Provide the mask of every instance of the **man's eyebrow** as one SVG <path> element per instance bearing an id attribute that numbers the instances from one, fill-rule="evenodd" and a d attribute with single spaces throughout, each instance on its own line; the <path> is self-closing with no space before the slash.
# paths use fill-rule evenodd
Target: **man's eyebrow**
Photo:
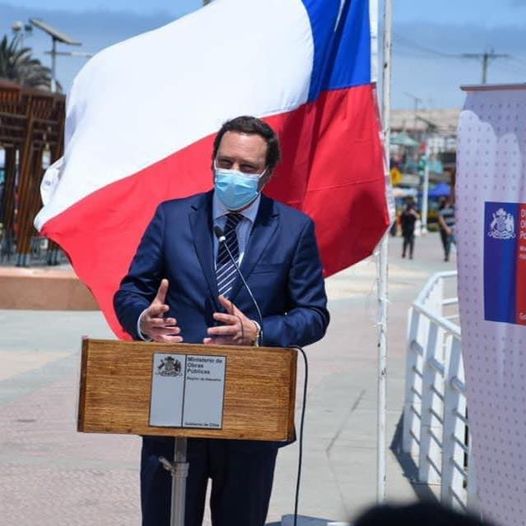
<path id="1" fill-rule="evenodd" d="M 259 166 L 256 162 L 248 160 L 243 159 L 239 159 L 238 161 L 240 165 L 248 166 L 256 168 Z M 229 161 L 233 161 L 237 160 L 234 156 L 222 155 L 218 155 L 217 158 L 219 160 Z"/>

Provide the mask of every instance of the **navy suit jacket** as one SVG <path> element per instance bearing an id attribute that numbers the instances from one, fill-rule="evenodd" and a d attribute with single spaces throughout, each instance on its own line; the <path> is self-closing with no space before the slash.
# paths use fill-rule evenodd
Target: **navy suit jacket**
<path id="1" fill-rule="evenodd" d="M 157 292 L 161 279 L 168 278 L 169 286 L 166 303 L 170 306 L 169 316 L 176 318 L 185 343 L 201 343 L 207 335 L 207 327 L 214 325 L 213 312 L 223 311 L 218 301 L 213 245 L 212 202 L 213 191 L 185 198 L 168 201 L 160 205 L 145 232 L 129 270 L 114 298 L 115 310 L 122 326 L 134 339 L 138 339 L 137 320 L 142 311 L 150 305 Z M 313 221 L 303 213 L 262 195 L 259 208 L 241 266 L 241 270 L 259 305 L 263 318 L 263 345 L 284 347 L 308 345 L 322 338 L 329 322 L 321 263 L 315 238 Z M 246 316 L 258 321 L 257 311 L 238 276 L 229 297 Z"/>

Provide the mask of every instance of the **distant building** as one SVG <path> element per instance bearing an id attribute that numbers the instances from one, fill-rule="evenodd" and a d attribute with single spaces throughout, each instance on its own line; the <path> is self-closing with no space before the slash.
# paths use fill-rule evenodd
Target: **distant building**
<path id="1" fill-rule="evenodd" d="M 422 165 L 421 160 L 426 150 L 426 143 L 429 150 L 429 159 L 428 159 L 431 182 L 445 181 L 454 184 L 454 180 L 456 165 L 456 138 L 458 121 L 460 109 L 420 109 L 416 110 L 391 110 L 391 135 L 403 134 L 413 139 L 419 144 L 419 148 L 407 148 L 391 145 L 391 156 L 394 162 L 403 159 L 404 182 L 414 186 L 417 182 L 414 176 L 418 176 L 418 172 Z"/>
<path id="2" fill-rule="evenodd" d="M 438 131 L 445 134 L 456 134 L 460 109 L 419 109 L 415 112 L 414 110 L 391 110 L 391 126 L 393 130 L 401 131 L 404 130 L 411 133 L 422 133 L 432 131 Z"/>

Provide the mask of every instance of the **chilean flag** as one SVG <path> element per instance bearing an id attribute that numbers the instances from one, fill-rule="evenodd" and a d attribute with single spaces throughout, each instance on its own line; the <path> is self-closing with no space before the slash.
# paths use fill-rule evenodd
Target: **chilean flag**
<path id="1" fill-rule="evenodd" d="M 374 79 L 376 50 L 377 0 L 216 0 L 205 7 L 170 24 L 105 49 L 90 60 L 77 76 L 68 99 L 64 156 L 47 171 L 42 184 L 44 206 L 35 219 L 36 229 L 65 249 L 79 278 L 90 288 L 116 335 L 124 336 L 113 311 L 112 298 L 133 257 L 140 239 L 159 202 L 208 190 L 212 187 L 211 154 L 214 135 L 225 120 L 248 113 L 265 119 L 279 133 L 284 159 L 264 192 L 309 214 L 315 221 L 326 276 L 334 273 L 370 255 L 389 224 L 383 153 Z"/>

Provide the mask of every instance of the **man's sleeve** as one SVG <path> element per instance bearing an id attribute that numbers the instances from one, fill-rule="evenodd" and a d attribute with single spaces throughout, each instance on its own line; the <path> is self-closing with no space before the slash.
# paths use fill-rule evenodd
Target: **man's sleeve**
<path id="1" fill-rule="evenodd" d="M 276 315 L 263 318 L 263 345 L 288 347 L 289 346 L 305 346 L 321 339 L 325 334 L 330 318 L 326 307 L 327 303 L 321 262 L 316 241 L 313 222 L 309 219 L 302 231 L 299 238 L 289 271 L 288 280 L 288 293 L 290 300 L 290 307 L 284 315 Z"/>
<path id="2" fill-rule="evenodd" d="M 123 279 L 114 297 L 114 308 L 120 322 L 125 331 L 137 340 L 142 339 L 138 332 L 138 320 L 140 315 L 150 304 L 154 299 L 161 281 L 164 276 L 162 247 L 164 227 L 164 213 L 161 205 L 157 210 L 154 217 L 147 228 L 140 243 L 127 275 Z"/>

